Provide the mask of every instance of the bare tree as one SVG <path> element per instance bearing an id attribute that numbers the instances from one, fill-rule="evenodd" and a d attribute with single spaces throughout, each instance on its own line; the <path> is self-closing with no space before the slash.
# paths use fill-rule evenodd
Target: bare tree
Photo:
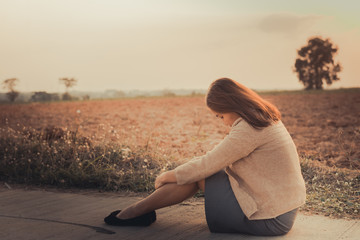
<path id="1" fill-rule="evenodd" d="M 60 78 L 59 81 L 65 85 L 66 89 L 66 93 L 68 93 L 69 88 L 70 88 L 76 85 L 77 84 L 77 80 L 73 78 Z"/>
<path id="2" fill-rule="evenodd" d="M 66 92 L 63 95 L 62 99 L 65 100 L 71 100 L 72 98 L 68 91 L 70 90 L 68 89 L 76 85 L 77 84 L 77 80 L 73 78 L 60 78 L 59 81 L 64 84 L 66 88 Z"/>
<path id="3" fill-rule="evenodd" d="M 3 89 L 7 89 L 9 91 L 6 94 L 7 98 L 11 101 L 9 102 L 14 102 L 17 97 L 18 97 L 19 93 L 19 92 L 14 89 L 16 85 L 19 81 L 17 78 L 12 78 L 4 80 L 3 79 L 2 86 L 3 84 Z"/>

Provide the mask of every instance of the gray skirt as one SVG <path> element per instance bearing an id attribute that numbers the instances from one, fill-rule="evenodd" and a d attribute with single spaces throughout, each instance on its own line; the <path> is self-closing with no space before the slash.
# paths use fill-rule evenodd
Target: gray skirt
<path id="1" fill-rule="evenodd" d="M 262 220 L 250 220 L 246 217 L 238 203 L 233 192 L 227 175 L 223 170 L 205 179 L 205 208 L 207 224 L 211 232 L 224 233 L 242 233 L 263 236 L 272 236 L 283 235 L 290 231 L 294 223 L 297 212 L 297 209 L 290 211 L 275 218 Z"/>

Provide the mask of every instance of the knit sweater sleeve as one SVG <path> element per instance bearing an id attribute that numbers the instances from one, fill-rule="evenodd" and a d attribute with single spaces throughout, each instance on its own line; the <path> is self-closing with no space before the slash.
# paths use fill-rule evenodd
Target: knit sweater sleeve
<path id="1" fill-rule="evenodd" d="M 239 160 L 249 155 L 257 147 L 260 142 L 259 130 L 254 129 L 244 121 L 240 121 L 236 126 L 233 126 L 229 134 L 213 149 L 202 156 L 194 158 L 188 162 L 181 165 L 175 168 L 175 176 L 179 185 L 191 183 L 204 179 L 225 168 L 234 162 Z"/>

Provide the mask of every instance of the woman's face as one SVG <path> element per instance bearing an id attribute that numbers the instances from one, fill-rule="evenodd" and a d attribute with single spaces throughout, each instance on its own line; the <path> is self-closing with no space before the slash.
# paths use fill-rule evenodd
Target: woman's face
<path id="1" fill-rule="evenodd" d="M 236 113 L 232 112 L 228 113 L 217 113 L 213 111 L 212 111 L 215 115 L 217 117 L 223 120 L 224 124 L 228 126 L 232 126 L 235 121 L 236 120 L 241 117 L 240 116 L 240 115 Z"/>

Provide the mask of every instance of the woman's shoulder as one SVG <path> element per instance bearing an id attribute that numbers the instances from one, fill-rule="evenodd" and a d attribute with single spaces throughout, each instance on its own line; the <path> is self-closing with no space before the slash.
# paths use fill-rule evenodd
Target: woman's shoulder
<path id="1" fill-rule="evenodd" d="M 233 124 L 230 131 L 230 134 L 234 134 L 236 135 L 240 134 L 241 135 L 248 134 L 250 135 L 258 133 L 259 131 L 258 129 L 254 128 L 245 120 L 241 118 L 238 118 Z"/>
<path id="2" fill-rule="evenodd" d="M 233 124 L 231 128 L 231 131 L 244 131 L 254 133 L 262 133 L 276 131 L 282 130 L 280 129 L 286 130 L 286 129 L 282 121 L 280 120 L 277 121 L 266 127 L 258 129 L 253 127 L 253 126 L 243 119 L 242 118 L 238 118 Z"/>

